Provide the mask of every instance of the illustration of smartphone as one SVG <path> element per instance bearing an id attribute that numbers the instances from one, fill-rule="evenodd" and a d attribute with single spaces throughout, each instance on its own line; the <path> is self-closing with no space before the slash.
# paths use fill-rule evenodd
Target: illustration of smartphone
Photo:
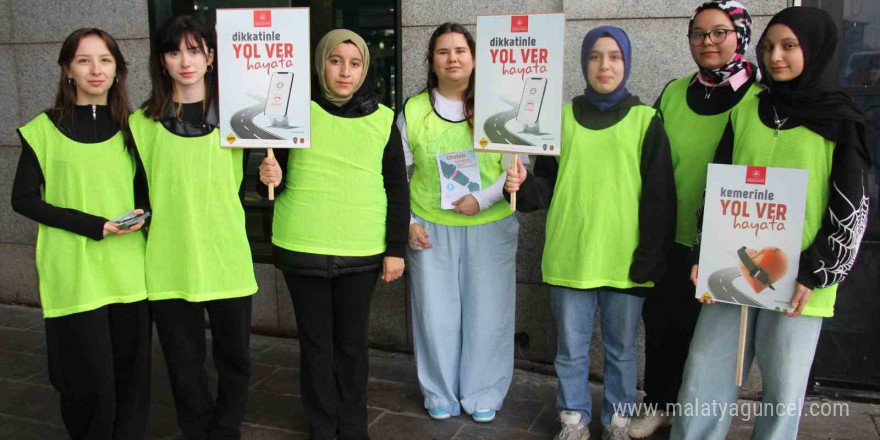
<path id="1" fill-rule="evenodd" d="M 547 84 L 547 79 L 540 77 L 531 77 L 526 80 L 523 90 L 519 108 L 516 119 L 519 122 L 529 124 L 536 124 L 539 118 L 541 107 Z"/>
<path id="2" fill-rule="evenodd" d="M 291 72 L 273 72 L 271 78 L 267 97 L 264 112 L 265 116 L 282 117 L 286 116 L 292 87 L 292 82 L 294 74 Z"/>

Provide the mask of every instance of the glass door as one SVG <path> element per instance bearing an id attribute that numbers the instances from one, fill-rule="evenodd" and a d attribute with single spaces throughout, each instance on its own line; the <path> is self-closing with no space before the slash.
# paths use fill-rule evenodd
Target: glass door
<path id="1" fill-rule="evenodd" d="M 867 141 L 872 153 L 872 177 L 870 181 L 870 217 L 857 262 L 838 291 L 834 317 L 824 320 L 812 372 L 814 391 L 824 393 L 837 393 L 880 400 L 880 318 L 880 294 L 880 230 L 880 150 L 880 3 L 876 0 L 804 0 L 803 5 L 824 8 L 837 20 L 841 35 L 837 61 L 831 74 L 841 88 L 851 96 L 867 118 Z"/>

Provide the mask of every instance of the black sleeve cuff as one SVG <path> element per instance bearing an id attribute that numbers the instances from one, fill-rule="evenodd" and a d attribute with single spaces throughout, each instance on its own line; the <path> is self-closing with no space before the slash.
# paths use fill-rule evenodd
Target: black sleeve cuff
<path id="1" fill-rule="evenodd" d="M 802 252 L 800 255 L 798 275 L 796 281 L 805 287 L 812 290 L 816 288 L 818 284 L 810 269 L 809 258 L 807 252 Z"/>
<path id="2" fill-rule="evenodd" d="M 394 257 L 405 258 L 406 250 L 406 243 L 388 243 L 386 246 L 385 256 Z"/>
<path id="3" fill-rule="evenodd" d="M 89 227 L 88 231 L 84 234 L 89 238 L 97 241 L 101 241 L 104 237 L 104 224 L 109 220 L 98 217 L 95 217 L 93 225 Z"/>

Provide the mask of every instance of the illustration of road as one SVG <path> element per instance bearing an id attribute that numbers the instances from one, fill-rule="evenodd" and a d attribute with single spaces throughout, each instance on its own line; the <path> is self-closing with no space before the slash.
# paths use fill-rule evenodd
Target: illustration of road
<path id="1" fill-rule="evenodd" d="M 491 143 L 501 144 L 522 145 L 534 145 L 511 133 L 505 128 L 505 124 L 516 117 L 518 110 L 513 108 L 512 110 L 496 114 L 488 118 L 484 124 L 484 129 L 486 136 Z"/>
<path id="2" fill-rule="evenodd" d="M 255 105 L 241 110 L 235 113 L 231 119 L 231 127 L 236 136 L 241 139 L 257 139 L 278 140 L 285 139 L 276 135 L 257 126 L 253 122 L 253 118 L 262 113 L 264 109 L 264 105 Z"/>
<path id="3" fill-rule="evenodd" d="M 732 267 L 718 270 L 713 273 L 709 276 L 708 283 L 709 289 L 716 300 L 749 306 L 764 307 L 762 304 L 754 300 L 736 288 L 733 284 L 734 279 L 743 276 L 738 267 Z"/>

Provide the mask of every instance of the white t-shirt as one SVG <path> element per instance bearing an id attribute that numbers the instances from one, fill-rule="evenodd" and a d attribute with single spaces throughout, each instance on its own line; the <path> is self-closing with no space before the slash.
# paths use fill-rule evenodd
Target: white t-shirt
<path id="1" fill-rule="evenodd" d="M 450 121 L 461 121 L 465 120 L 463 104 L 461 100 L 452 100 L 444 97 L 435 90 L 431 92 L 434 98 L 434 108 L 438 115 L 443 118 Z M 506 180 L 506 173 L 501 173 L 493 184 L 476 192 L 470 193 L 477 201 L 481 210 L 486 209 L 503 198 L 503 187 Z M 413 154 L 409 145 L 406 128 L 405 112 L 400 112 L 397 118 L 396 123 L 400 132 L 405 157 L 406 167 L 413 166 Z"/>

